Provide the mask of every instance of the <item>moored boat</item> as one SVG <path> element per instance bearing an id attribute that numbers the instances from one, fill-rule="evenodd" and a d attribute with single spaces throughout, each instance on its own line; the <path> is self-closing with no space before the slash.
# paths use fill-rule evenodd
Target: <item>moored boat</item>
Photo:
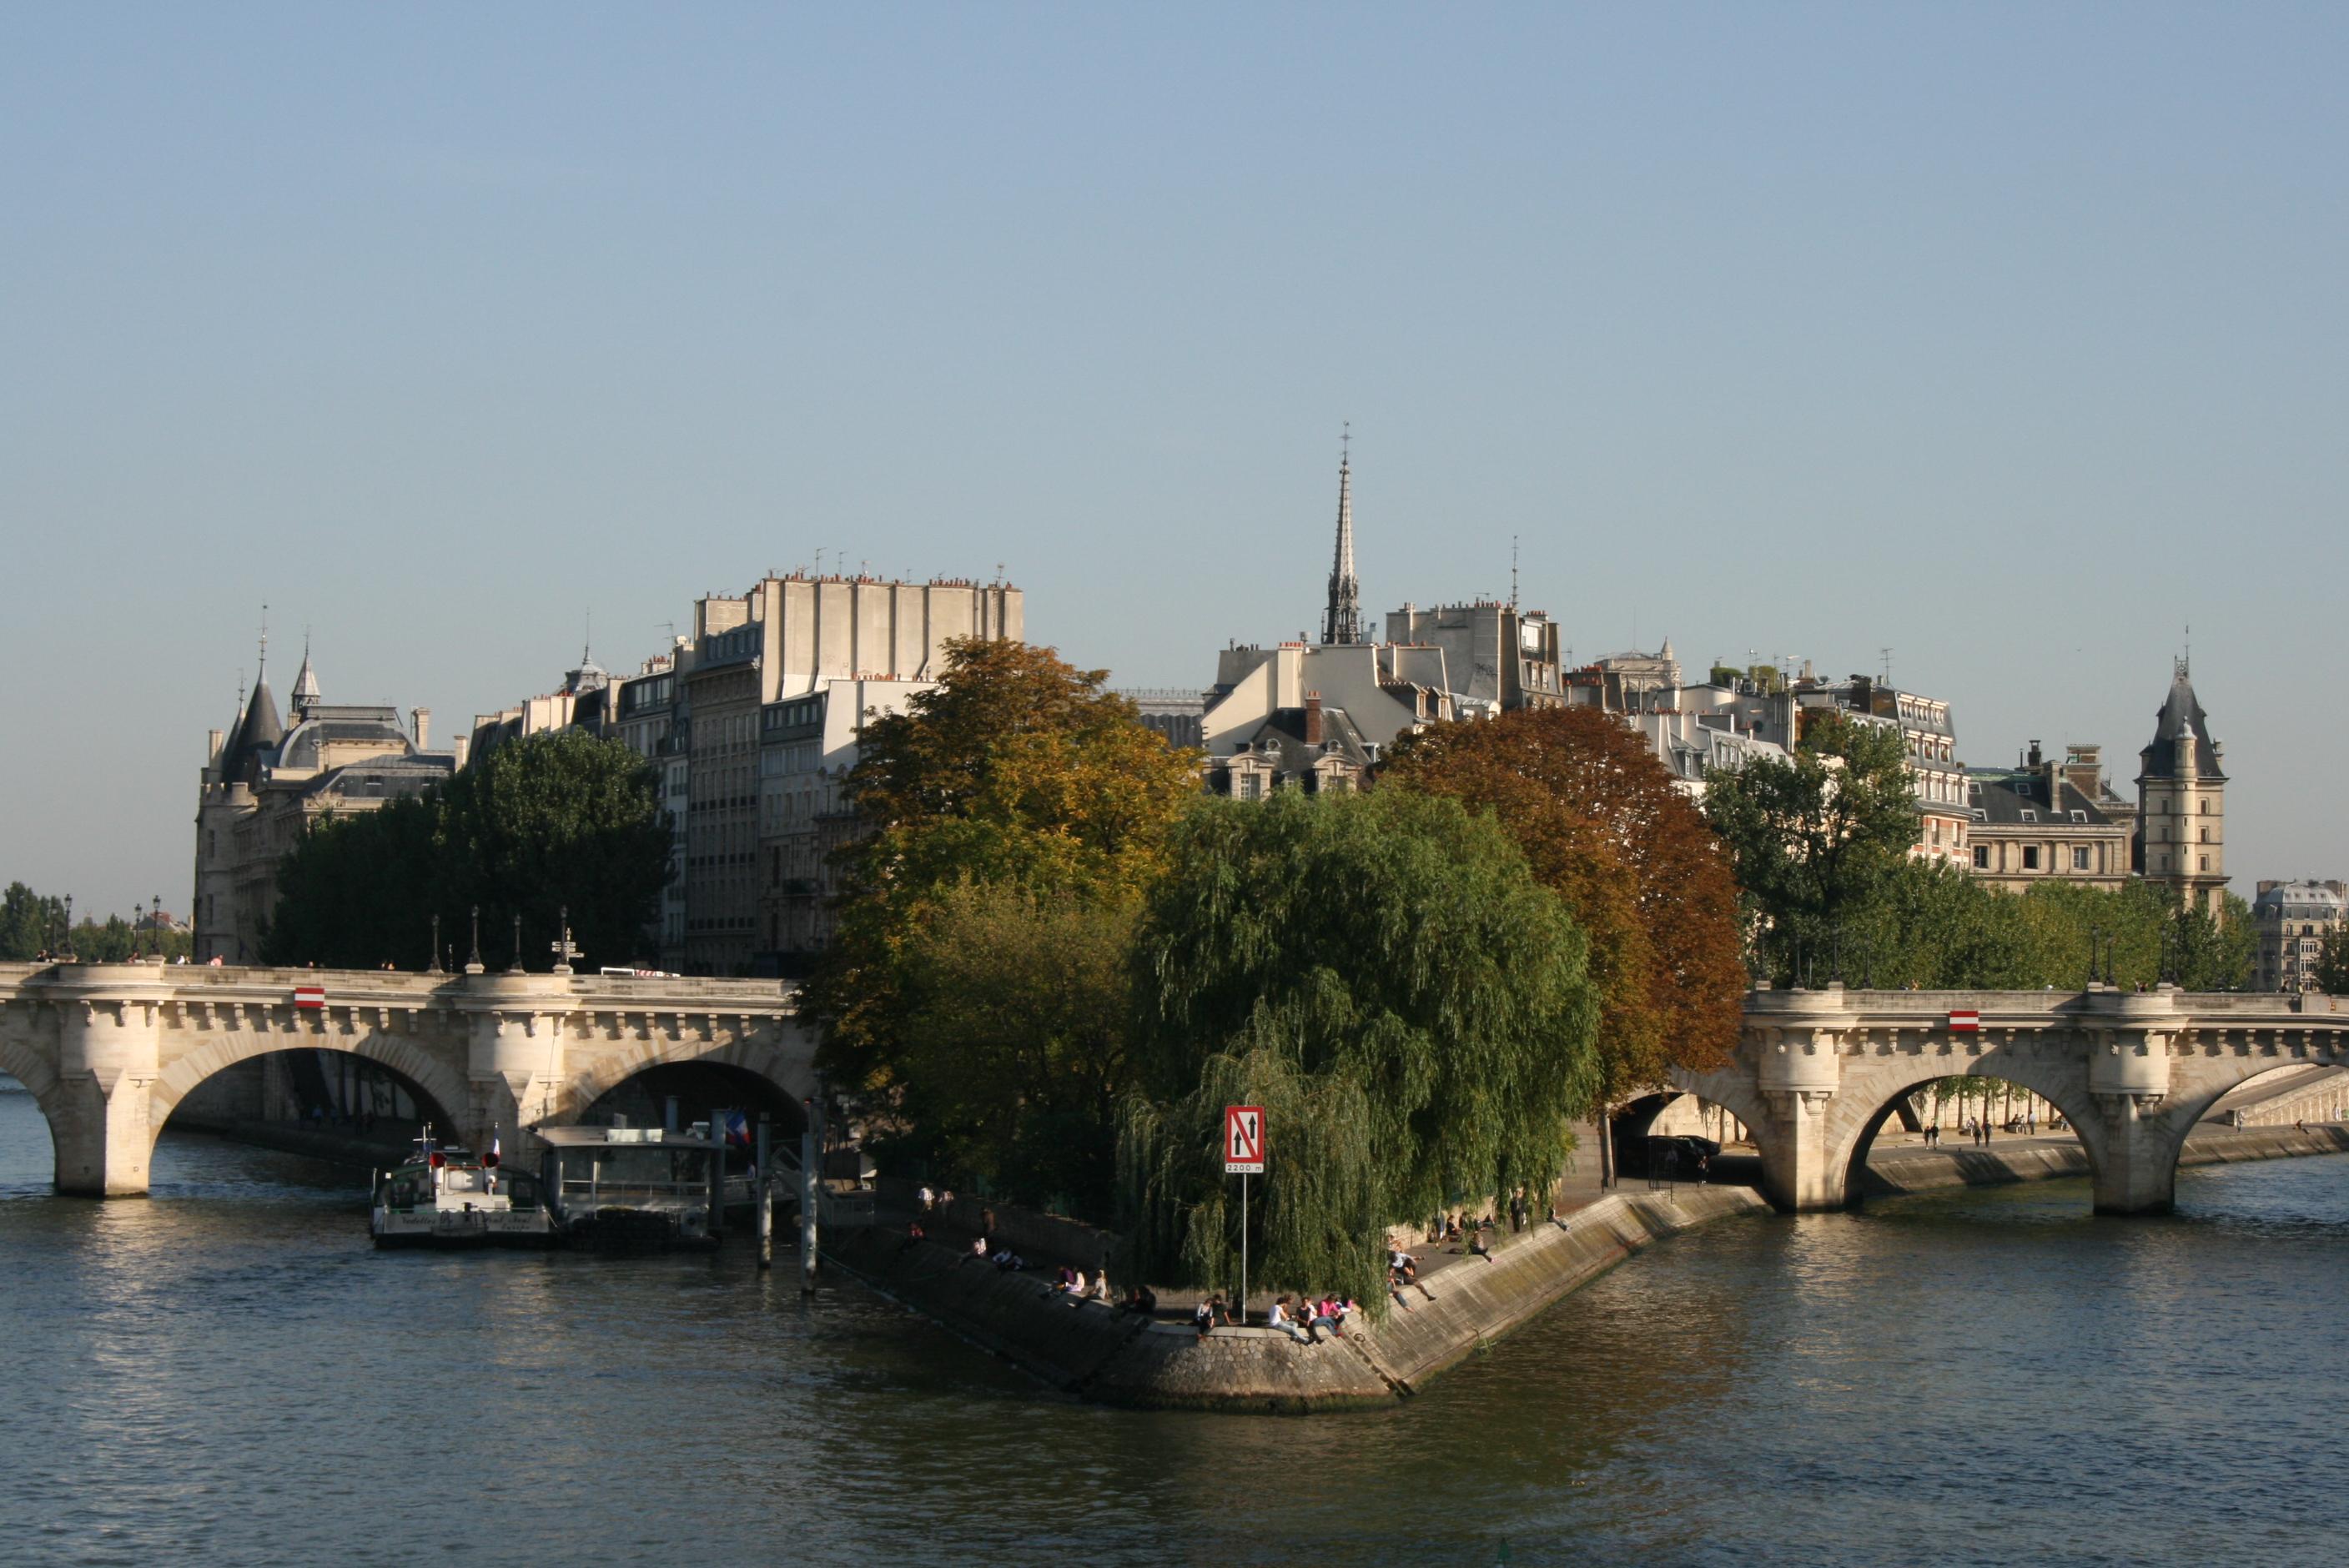
<path id="1" fill-rule="evenodd" d="M 543 1246 L 551 1241 L 554 1229 L 535 1176 L 502 1169 L 495 1144 L 487 1157 L 434 1141 L 427 1126 L 413 1156 L 396 1169 L 376 1174 L 369 1224 L 377 1247 Z"/>

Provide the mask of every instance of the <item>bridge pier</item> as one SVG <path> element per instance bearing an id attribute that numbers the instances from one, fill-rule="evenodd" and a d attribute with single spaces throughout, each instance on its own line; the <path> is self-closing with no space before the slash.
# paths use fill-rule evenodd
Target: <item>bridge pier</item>
<path id="1" fill-rule="evenodd" d="M 1756 1084 L 1768 1113 L 1768 1127 L 1760 1139 L 1766 1196 L 1780 1209 L 1795 1212 L 1841 1209 L 1849 1200 L 1843 1164 L 1831 1146 L 1829 1117 L 1841 1087 L 1844 988 L 1838 982 L 1821 993 L 1777 993 L 1784 1026 L 1765 1029 L 1755 1071 Z"/>
<path id="2" fill-rule="evenodd" d="M 2099 1116 L 2102 1150 L 2095 1150 L 2094 1206 L 2098 1214 L 2147 1215 L 2169 1213 L 2174 1206 L 2177 1160 L 2185 1128 L 2174 1134 L 2158 1113 L 2172 1092 L 2171 1030 L 2151 1026 L 2166 1010 L 2127 995 L 2115 1010 L 2130 1018 L 2144 1017 L 2147 1025 L 2090 1030 L 2087 1082 Z"/>
<path id="3" fill-rule="evenodd" d="M 157 998 L 142 995 L 145 976 L 135 972 L 132 985 L 110 985 L 107 996 L 68 995 L 57 1006 L 58 1077 L 48 1111 L 56 1156 L 56 1185 L 60 1193 L 104 1198 L 147 1195 L 155 1133 L 149 1092 L 160 1073 Z M 92 968 L 89 989 L 115 979 L 115 968 Z"/>

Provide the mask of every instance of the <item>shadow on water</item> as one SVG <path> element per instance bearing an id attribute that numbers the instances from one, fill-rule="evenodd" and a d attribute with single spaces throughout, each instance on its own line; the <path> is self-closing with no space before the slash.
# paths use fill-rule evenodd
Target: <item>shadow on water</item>
<path id="1" fill-rule="evenodd" d="M 1553 1563 L 1834 1563 L 2331 1558 L 2349 1512 L 2338 1488 L 2309 1484 L 2303 1460 L 2331 1451 L 2329 1409 L 2349 1393 L 2328 1335 L 2349 1270 L 2349 1159 L 2190 1171 L 2172 1221 L 2092 1221 L 2084 1183 L 2051 1183 L 1878 1201 L 1864 1214 L 1733 1220 L 1675 1239 L 1616 1270 L 1393 1409 L 1302 1420 L 1123 1412 L 1074 1404 L 854 1285 L 802 1299 L 788 1266 L 761 1278 L 743 1253 L 617 1260 L 553 1254 L 378 1254 L 368 1248 L 353 1172 L 202 1138 L 164 1139 L 152 1202 L 100 1203 L 49 1197 L 47 1137 L 27 1098 L 0 1093 L 0 1321 L 13 1367 L 0 1517 L 26 1522 L 11 1561 L 407 1562 L 420 1554 L 494 1552 L 562 1561 L 959 1562 L 1007 1551 L 1122 1563 L 1284 1560 Z"/>

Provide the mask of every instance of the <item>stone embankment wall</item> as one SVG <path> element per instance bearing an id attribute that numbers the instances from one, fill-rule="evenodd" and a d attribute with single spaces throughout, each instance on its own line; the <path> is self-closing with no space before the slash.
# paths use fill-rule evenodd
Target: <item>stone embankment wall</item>
<path id="1" fill-rule="evenodd" d="M 1910 1149 L 1879 1152 L 1871 1157 L 1862 1181 L 1863 1191 L 1872 1197 L 1963 1187 L 2090 1175 L 2087 1152 L 2080 1144 L 2023 1146 L 2020 1139 L 2004 1150 L 1996 1139 L 1987 1147 L 1964 1145 L 1936 1150 Z M 2181 1167 L 2349 1152 L 2349 1128 L 2334 1125 L 2312 1126 L 2305 1133 L 2288 1126 L 2240 1129 L 2204 1127 L 2189 1136 L 2178 1161 Z"/>
<path id="2" fill-rule="evenodd" d="M 1074 1305 L 1051 1295 L 1041 1274 L 1006 1273 L 939 1244 L 905 1243 L 900 1232 L 837 1233 L 825 1255 L 890 1297 L 931 1316 L 1066 1391 L 1103 1402 L 1146 1408 L 1294 1412 L 1389 1404 L 1638 1250 L 1708 1220 L 1769 1210 L 1749 1188 L 1715 1187 L 1611 1196 L 1576 1212 L 1566 1228 L 1546 1223 L 1505 1238 L 1490 1264 L 1465 1258 L 1429 1281 L 1433 1301 L 1410 1292 L 1412 1308 L 1312 1346 L 1271 1330 L 1220 1328 L 1203 1341 L 1187 1324 L 1148 1321 L 1096 1303 Z"/>

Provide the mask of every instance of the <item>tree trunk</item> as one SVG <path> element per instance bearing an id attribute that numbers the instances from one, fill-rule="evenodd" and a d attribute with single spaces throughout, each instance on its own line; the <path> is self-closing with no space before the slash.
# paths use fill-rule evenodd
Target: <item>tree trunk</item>
<path id="1" fill-rule="evenodd" d="M 1614 1150 L 1610 1109 L 1609 1103 L 1602 1099 L 1599 1109 L 1598 1132 L 1600 1148 L 1600 1175 L 1602 1191 L 1611 1190 L 1615 1184 Z"/>

